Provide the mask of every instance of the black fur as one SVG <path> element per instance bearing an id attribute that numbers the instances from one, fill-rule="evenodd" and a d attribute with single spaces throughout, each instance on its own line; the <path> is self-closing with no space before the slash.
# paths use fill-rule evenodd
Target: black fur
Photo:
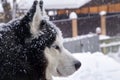
<path id="1" fill-rule="evenodd" d="M 32 22 L 32 19 L 36 10 L 36 7 L 37 1 L 35 1 L 32 7 L 24 17 L 20 19 L 17 19 L 8 23 L 8 24 L 1 25 L 0 28 L 1 26 L 3 30 L 0 30 L 0 80 L 46 80 L 45 76 L 45 71 L 48 63 L 47 59 L 46 59 L 44 54 L 44 50 L 46 47 L 50 47 L 55 40 L 56 36 L 56 32 L 54 28 L 52 27 L 51 26 L 47 21 L 43 20 L 41 21 L 40 26 L 40 30 L 45 34 L 41 34 L 37 37 L 39 38 L 32 38 L 32 34 L 30 33 L 30 29 L 29 22 Z M 25 41 L 28 40 L 30 41 Z"/>

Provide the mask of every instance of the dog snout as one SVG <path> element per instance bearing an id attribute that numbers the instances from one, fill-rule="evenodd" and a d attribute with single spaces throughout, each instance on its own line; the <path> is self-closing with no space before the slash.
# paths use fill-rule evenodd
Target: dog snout
<path id="1" fill-rule="evenodd" d="M 75 65 L 75 69 L 78 70 L 81 66 L 81 62 L 80 61 L 76 61 L 74 65 Z"/>

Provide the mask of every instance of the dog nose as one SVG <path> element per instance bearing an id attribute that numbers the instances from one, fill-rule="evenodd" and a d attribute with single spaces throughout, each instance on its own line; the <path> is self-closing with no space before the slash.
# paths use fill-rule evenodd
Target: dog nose
<path id="1" fill-rule="evenodd" d="M 75 64 L 75 69 L 78 70 L 80 68 L 81 64 L 81 62 L 77 61 Z"/>

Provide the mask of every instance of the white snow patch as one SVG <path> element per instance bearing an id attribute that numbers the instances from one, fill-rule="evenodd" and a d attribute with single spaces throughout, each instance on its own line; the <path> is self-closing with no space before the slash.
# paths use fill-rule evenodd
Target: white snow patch
<path id="1" fill-rule="evenodd" d="M 99 27 L 96 28 L 96 33 L 99 34 L 101 34 L 101 28 Z"/>
<path id="2" fill-rule="evenodd" d="M 75 12 L 71 12 L 69 16 L 70 19 L 77 19 L 77 14 Z"/>
<path id="3" fill-rule="evenodd" d="M 99 14 L 102 16 L 106 15 L 107 12 L 105 11 L 101 11 Z"/>
<path id="4" fill-rule="evenodd" d="M 99 40 L 111 39 L 110 38 L 110 36 L 104 35 L 99 35 Z"/>
<path id="5" fill-rule="evenodd" d="M 120 49 L 119 47 L 118 52 L 114 53 L 113 52 L 109 52 L 108 55 L 109 56 L 113 58 L 120 63 Z"/>
<path id="6" fill-rule="evenodd" d="M 99 46 L 101 47 L 108 47 L 115 46 L 119 46 L 120 45 L 120 41 L 118 42 L 113 42 L 108 44 L 104 43 Z"/>

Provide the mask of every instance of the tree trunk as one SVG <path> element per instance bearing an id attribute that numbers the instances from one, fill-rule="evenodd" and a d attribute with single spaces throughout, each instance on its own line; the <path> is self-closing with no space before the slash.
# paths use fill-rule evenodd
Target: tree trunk
<path id="1" fill-rule="evenodd" d="M 7 22 L 11 20 L 12 19 L 12 15 L 10 3 L 7 2 L 7 0 L 1 0 L 3 9 L 4 11 L 4 22 Z"/>
<path id="2" fill-rule="evenodd" d="M 12 15 L 12 19 L 15 19 L 16 17 L 16 13 L 17 5 L 16 0 L 13 0 L 13 6 Z"/>

